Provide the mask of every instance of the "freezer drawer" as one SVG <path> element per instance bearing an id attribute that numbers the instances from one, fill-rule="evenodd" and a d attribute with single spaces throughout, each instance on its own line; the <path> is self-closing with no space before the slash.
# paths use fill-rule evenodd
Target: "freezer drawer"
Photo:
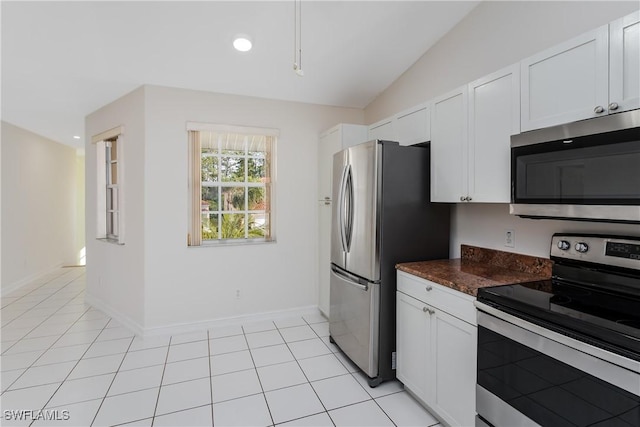
<path id="1" fill-rule="evenodd" d="M 335 342 L 346 355 L 371 378 L 377 377 L 379 348 L 378 344 L 379 322 L 380 285 L 373 283 L 362 284 L 359 279 L 332 265 L 330 283 L 330 335 Z"/>

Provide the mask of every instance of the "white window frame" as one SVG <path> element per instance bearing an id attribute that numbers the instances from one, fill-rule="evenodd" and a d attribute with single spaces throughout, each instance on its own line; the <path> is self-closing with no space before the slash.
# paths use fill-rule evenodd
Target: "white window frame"
<path id="1" fill-rule="evenodd" d="M 91 140 L 96 149 L 96 239 L 102 240 L 123 245 L 125 241 L 124 202 L 125 177 L 124 170 L 124 126 L 119 126 L 93 136 Z M 116 160 L 111 159 L 108 153 L 113 140 L 117 143 L 117 156 Z M 111 205 L 107 205 L 107 192 L 115 190 L 116 196 Z M 110 214 L 115 216 L 116 232 L 108 225 Z M 113 164 L 115 165 L 117 180 L 116 184 L 111 182 L 112 178 L 111 173 Z"/>
<path id="2" fill-rule="evenodd" d="M 193 247 L 231 245 L 253 243 L 270 243 L 275 242 L 275 202 L 276 149 L 279 132 L 277 129 L 188 122 L 186 128 L 189 135 L 190 164 L 189 169 L 189 194 L 190 200 L 188 212 L 189 220 L 189 230 L 187 238 L 187 245 Z M 203 155 L 201 151 L 199 141 L 195 141 L 194 138 L 199 138 L 199 133 L 208 131 L 222 133 L 238 133 L 246 135 L 259 135 L 273 138 L 270 149 L 269 168 L 270 173 L 268 211 L 266 212 L 269 217 L 269 236 L 265 238 L 247 238 L 248 230 L 248 224 L 245 220 L 245 238 L 222 238 L 220 227 L 218 231 L 218 239 L 202 240 L 201 228 L 202 214 L 200 206 L 202 187 L 213 187 L 218 189 L 218 201 L 222 203 L 221 191 L 223 187 L 240 187 L 248 189 L 252 187 L 263 187 L 264 184 L 249 182 L 247 177 L 248 171 L 248 159 L 257 157 L 249 155 L 246 149 L 244 155 L 232 155 L 223 157 L 236 157 L 245 159 L 245 178 L 243 183 L 224 182 L 214 183 L 203 182 L 200 177 L 202 168 L 200 160 Z M 263 212 L 249 210 L 247 193 L 245 193 L 245 204 L 244 209 L 236 213 L 248 215 Z M 218 153 L 213 153 L 204 156 L 221 157 L 219 148 Z M 221 208 L 216 212 L 220 215 L 225 214 Z M 195 145 L 200 150 L 196 153 L 194 149 Z M 193 172 L 197 167 L 197 173 Z M 221 215 L 218 221 L 222 220 Z"/>

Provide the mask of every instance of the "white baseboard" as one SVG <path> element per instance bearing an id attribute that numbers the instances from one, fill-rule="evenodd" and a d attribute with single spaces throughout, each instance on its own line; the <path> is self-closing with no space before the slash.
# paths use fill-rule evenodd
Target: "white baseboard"
<path id="1" fill-rule="evenodd" d="M 114 308 L 100 299 L 86 292 L 84 298 L 86 303 L 110 316 L 113 319 L 121 323 L 139 336 L 144 336 L 144 328 L 140 324 L 118 310 Z"/>
<path id="2" fill-rule="evenodd" d="M 6 286 L 3 286 L 0 290 L 0 296 L 5 297 L 9 294 L 38 279 L 44 276 L 60 269 L 63 265 L 62 263 L 51 267 L 45 270 L 32 274 L 17 281 Z"/>
<path id="3" fill-rule="evenodd" d="M 203 321 L 187 323 L 181 323 L 149 328 L 145 328 L 144 332 L 144 336 L 171 335 L 204 330 L 219 327 L 245 324 L 254 322 L 271 321 L 294 316 L 314 315 L 321 314 L 317 306 L 306 306 L 297 308 L 267 312 L 215 319 Z"/>
<path id="4" fill-rule="evenodd" d="M 271 321 L 297 316 L 314 315 L 324 315 L 317 306 L 308 306 L 290 309 L 237 316 L 194 322 L 182 323 L 178 323 L 155 327 L 145 328 L 140 325 L 129 317 L 120 312 L 93 295 L 85 294 L 85 302 L 95 308 L 100 310 L 133 331 L 137 336 L 146 337 L 166 335 L 175 335 L 185 333 L 201 331 L 218 327 L 239 325 L 256 322 Z"/>

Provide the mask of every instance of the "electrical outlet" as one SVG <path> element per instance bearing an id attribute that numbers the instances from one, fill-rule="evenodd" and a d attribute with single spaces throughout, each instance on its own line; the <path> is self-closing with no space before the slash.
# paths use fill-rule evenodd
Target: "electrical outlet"
<path id="1" fill-rule="evenodd" d="M 504 246 L 514 248 L 515 246 L 515 230 L 511 229 L 507 229 L 505 230 L 504 231 Z"/>
<path id="2" fill-rule="evenodd" d="M 241 296 L 240 291 L 241 290 L 236 290 L 236 299 L 240 299 Z"/>

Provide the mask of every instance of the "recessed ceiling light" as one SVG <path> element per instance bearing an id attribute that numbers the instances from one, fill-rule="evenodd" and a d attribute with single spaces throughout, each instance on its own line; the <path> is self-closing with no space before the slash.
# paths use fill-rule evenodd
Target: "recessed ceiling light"
<path id="1" fill-rule="evenodd" d="M 246 52 L 252 49 L 252 43 L 249 37 L 245 35 L 237 35 L 233 41 L 233 45 L 235 49 L 241 52 Z"/>
<path id="2" fill-rule="evenodd" d="M 81 137 L 77 135 L 73 136 L 74 139 L 80 139 Z"/>

